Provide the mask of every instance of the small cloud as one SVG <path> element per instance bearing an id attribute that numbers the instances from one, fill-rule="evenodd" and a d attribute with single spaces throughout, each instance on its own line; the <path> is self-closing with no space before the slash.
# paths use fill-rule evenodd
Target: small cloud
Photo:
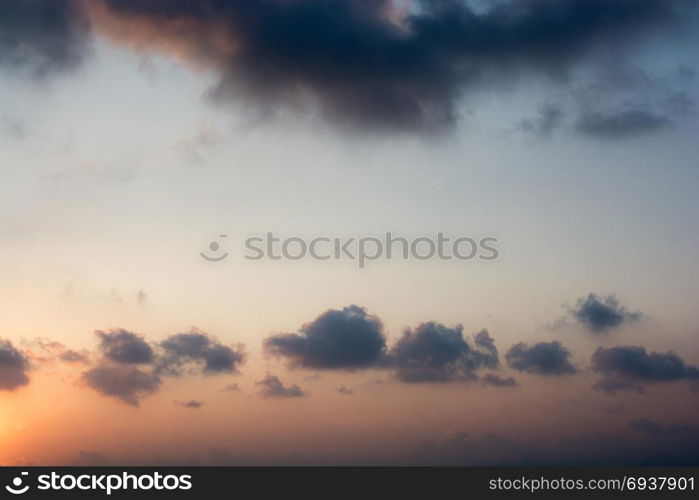
<path id="1" fill-rule="evenodd" d="M 95 335 L 100 339 L 100 343 L 99 347 L 105 357 L 117 363 L 130 364 L 147 364 L 152 362 L 154 358 L 154 352 L 151 346 L 144 340 L 143 336 L 121 329 L 106 332 L 99 330 L 95 331 Z"/>
<path id="2" fill-rule="evenodd" d="M 318 369 L 356 369 L 376 365 L 384 355 L 386 343 L 381 322 L 376 316 L 368 314 L 364 308 L 354 305 L 338 310 L 328 310 L 309 323 L 302 326 L 298 333 L 284 333 L 272 336 L 265 340 L 265 349 L 270 355 L 286 358 L 291 366 Z"/>
<path id="3" fill-rule="evenodd" d="M 471 338 L 463 336 L 463 328 L 460 324 L 451 329 L 435 321 L 419 324 L 415 329 L 407 329 L 388 354 L 386 365 L 396 370 L 396 377 L 406 383 L 433 382 L 448 382 L 469 381 L 477 379 L 476 371 L 483 368 L 497 368 L 499 364 L 498 352 L 494 342 L 486 329 L 474 334 Z"/>
<path id="4" fill-rule="evenodd" d="M 134 367 L 117 364 L 101 364 L 83 373 L 83 379 L 88 386 L 103 395 L 113 397 L 133 406 L 139 406 L 141 397 L 155 392 L 160 388 L 161 380 L 156 374 L 138 369 Z"/>
<path id="5" fill-rule="evenodd" d="M 193 330 L 189 332 L 172 335 L 160 343 L 160 347 L 164 350 L 164 354 L 158 362 L 158 371 L 168 375 L 179 376 L 187 367 L 200 369 L 204 374 L 209 375 L 224 373 L 236 373 L 238 365 L 245 361 L 245 356 L 241 346 L 234 348 L 224 345 L 214 338 L 203 332 Z"/>
<path id="6" fill-rule="evenodd" d="M 587 297 L 578 299 L 576 306 L 570 310 L 571 316 L 592 333 L 607 333 L 623 324 L 638 321 L 642 316 L 640 312 L 629 312 L 625 307 L 621 305 L 618 299 L 612 295 L 605 297 L 601 297 L 591 292 Z"/>
<path id="7" fill-rule="evenodd" d="M 538 343 L 531 346 L 524 343 L 519 343 L 513 346 L 507 353 L 505 357 L 511 367 L 521 372 L 538 375 L 550 376 L 569 375 L 577 373 L 577 369 L 570 361 L 571 354 L 559 341 Z"/>
<path id="8" fill-rule="evenodd" d="M 238 392 L 241 390 L 238 384 L 236 383 L 232 383 L 234 384 L 229 384 L 225 386 L 222 390 L 226 392 Z"/>
<path id="9" fill-rule="evenodd" d="M 183 402 L 175 401 L 175 404 L 183 408 L 194 409 L 200 409 L 204 404 L 203 402 L 195 400 L 188 400 L 190 401 Z"/>
<path id="10" fill-rule="evenodd" d="M 662 383 L 684 380 L 695 381 L 699 380 L 699 369 L 695 366 L 686 364 L 682 358 L 673 352 L 647 352 L 645 348 L 640 346 L 618 346 L 610 348 L 599 347 L 591 357 L 591 366 L 594 371 L 604 376 L 604 379 L 596 384 L 601 384 L 597 389 L 602 391 L 606 387 L 618 390 L 626 388 L 640 392 L 645 384 Z M 605 378 L 612 381 L 604 381 Z"/>
<path id="11" fill-rule="evenodd" d="M 260 395 L 265 398 L 292 398 L 303 397 L 307 395 L 298 385 L 284 386 L 280 379 L 276 376 L 272 375 L 268 375 L 266 378 L 255 383 L 261 387 Z"/>

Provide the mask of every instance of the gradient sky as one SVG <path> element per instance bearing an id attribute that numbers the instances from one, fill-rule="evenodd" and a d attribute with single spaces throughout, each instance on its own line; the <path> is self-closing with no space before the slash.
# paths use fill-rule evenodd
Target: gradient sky
<path id="1" fill-rule="evenodd" d="M 697 115 L 695 100 L 699 95 L 697 9 L 691 1 L 393 1 L 329 0 L 203 1 L 194 6 L 180 0 L 0 0 L 0 79 L 0 463 L 364 464 L 699 463 L 699 316 Z M 435 236 L 440 231 L 453 236 L 497 236 L 500 257 L 497 261 L 378 260 L 359 270 L 355 261 L 245 261 L 243 240 L 271 232 L 283 237 Z M 190 352 L 174 361 L 166 340 L 191 331 L 225 359 Z M 156 381 L 150 392 L 133 393 L 120 377 L 107 392 L 94 374 L 123 374 L 129 369 Z M 310 362 L 311 329 L 340 352 L 358 352 L 362 362 L 337 365 L 322 346 Z M 115 356 L 108 343 L 123 328 L 123 349 L 151 349 L 142 362 Z M 198 255 L 224 232 L 228 259 L 209 263 Z M 473 335 L 486 329 L 498 350 L 494 359 Z M 362 344 L 363 334 L 386 345 L 373 351 Z M 428 367 L 430 376 L 415 381 L 403 375 Z"/>

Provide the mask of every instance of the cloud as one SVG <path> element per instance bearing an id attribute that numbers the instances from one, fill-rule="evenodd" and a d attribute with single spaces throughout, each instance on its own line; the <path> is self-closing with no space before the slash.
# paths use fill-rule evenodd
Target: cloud
<path id="1" fill-rule="evenodd" d="M 99 330 L 95 331 L 95 335 L 100 339 L 100 343 L 99 347 L 105 357 L 117 363 L 132 364 L 150 364 L 154 359 L 154 353 L 152 347 L 144 340 L 143 336 L 121 329 L 117 329 L 106 332 Z"/>
<path id="2" fill-rule="evenodd" d="M 464 337 L 461 324 L 451 329 L 434 321 L 421 324 L 413 329 L 407 329 L 393 347 L 388 356 L 387 366 L 395 369 L 397 378 L 404 382 L 414 383 L 423 382 L 448 382 L 473 380 L 477 378 L 475 371 L 482 368 L 494 368 L 499 366 L 498 352 L 492 339 L 486 330 L 482 330 L 470 339 Z"/>
<path id="3" fill-rule="evenodd" d="M 6 340 L 0 340 L 0 390 L 13 391 L 23 386 L 28 385 L 30 381 L 28 376 L 29 364 L 29 360 L 24 354 L 14 347 L 10 341 Z"/>
<path id="4" fill-rule="evenodd" d="M 514 387 L 518 386 L 518 381 L 513 377 L 501 377 L 497 375 L 493 374 L 487 374 L 481 378 L 480 382 L 484 385 L 496 387 Z"/>
<path id="5" fill-rule="evenodd" d="M 158 370 L 164 374 L 178 376 L 182 374 L 184 369 L 189 368 L 200 369 L 206 375 L 237 372 L 237 367 L 245 361 L 245 356 L 241 345 L 235 349 L 224 345 L 205 333 L 196 331 L 176 334 L 159 343 L 164 352 L 162 358 L 158 360 Z"/>
<path id="6" fill-rule="evenodd" d="M 610 394 L 615 394 L 619 392 L 635 392 L 639 394 L 645 393 L 645 389 L 642 385 L 629 381 L 611 378 L 604 378 L 597 381 L 592 387 L 595 391 L 604 392 Z"/>
<path id="7" fill-rule="evenodd" d="M 341 385 L 336 388 L 337 393 L 342 395 L 346 395 L 350 396 L 354 394 L 354 391 L 350 389 L 343 385 Z"/>
<path id="8" fill-rule="evenodd" d="M 78 352 L 73 350 L 67 349 L 59 354 L 58 357 L 59 360 L 66 363 L 80 363 L 85 364 L 89 362 L 89 356 L 83 353 Z"/>
<path id="9" fill-rule="evenodd" d="M 132 406 L 139 406 L 141 397 L 155 392 L 161 387 L 161 380 L 157 374 L 141 370 L 132 366 L 116 364 L 102 364 L 83 372 L 83 380 L 91 388 L 103 395 L 114 397 Z"/>
<path id="10" fill-rule="evenodd" d="M 545 138 L 551 137 L 554 131 L 562 126 L 565 114 L 562 110 L 555 106 L 551 105 L 547 105 L 540 109 L 538 115 L 534 118 L 527 118 L 522 120 L 519 125 L 519 129 L 524 132 L 532 133 Z"/>
<path id="11" fill-rule="evenodd" d="M 14 71 L 21 71 L 35 77 L 44 77 L 49 74 L 69 70 L 78 66 L 85 56 L 87 49 L 88 24 L 80 3 L 74 0 L 3 0 L 0 5 L 0 66 L 5 66 Z"/>
<path id="12" fill-rule="evenodd" d="M 303 397 L 307 395 L 298 385 L 284 386 L 280 379 L 277 376 L 269 375 L 261 381 L 256 381 L 256 385 L 261 386 L 260 395 L 265 398 L 292 398 Z"/>
<path id="13" fill-rule="evenodd" d="M 651 435 L 676 436 L 695 435 L 699 429 L 696 425 L 680 425 L 676 424 L 672 425 L 667 425 L 656 422 L 646 417 L 644 417 L 631 421 L 628 425 L 633 429 L 640 432 Z"/>
<path id="14" fill-rule="evenodd" d="M 309 323 L 303 325 L 298 333 L 285 333 L 272 336 L 266 339 L 264 345 L 266 352 L 275 356 L 287 358 L 290 366 L 317 369 L 345 369 L 349 370 L 369 367 L 379 362 L 385 353 L 386 342 L 381 321 L 376 316 L 368 314 L 364 308 L 354 305 L 338 310 L 328 310 Z"/>
<path id="15" fill-rule="evenodd" d="M 228 392 L 240 392 L 241 389 L 237 383 L 232 383 L 234 384 L 229 384 L 225 386 L 222 390 Z"/>
<path id="16" fill-rule="evenodd" d="M 647 384 L 687 380 L 699 380 L 699 368 L 685 363 L 683 359 L 673 352 L 654 352 L 648 353 L 644 347 L 636 346 L 618 346 L 610 348 L 599 347 L 591 357 L 591 366 L 594 371 L 605 377 L 593 386 L 597 390 L 612 392 L 623 390 L 634 390 L 639 393 L 644 391 L 643 385 Z"/>
<path id="17" fill-rule="evenodd" d="M 513 346 L 507 353 L 505 357 L 509 365 L 513 368 L 521 372 L 539 375 L 567 375 L 576 373 L 577 369 L 569 360 L 571 354 L 559 341 L 538 343 L 531 346 L 524 343 L 519 343 Z"/>
<path id="18" fill-rule="evenodd" d="M 458 120 L 457 101 L 470 91 L 492 88 L 493 81 L 515 81 L 521 75 L 541 75 L 562 81 L 574 66 L 592 61 L 610 47 L 639 45 L 656 31 L 676 33 L 690 20 L 696 4 L 690 0 L 527 0 L 495 2 L 476 10 L 469 2 L 456 0 L 420 1 L 406 13 L 397 16 L 394 1 L 330 0 L 209 0 L 201 2 L 182 0 L 98 0 L 84 3 L 97 33 L 131 48 L 162 51 L 195 66 L 212 68 L 220 77 L 211 94 L 217 101 L 243 103 L 265 117 L 286 110 L 313 110 L 329 120 L 350 127 L 373 130 L 432 131 L 452 126 Z"/>
<path id="19" fill-rule="evenodd" d="M 669 128 L 674 124 L 669 118 L 646 110 L 638 109 L 633 109 L 619 112 L 591 112 L 583 114 L 579 119 L 576 125 L 577 130 L 588 135 L 599 138 L 617 139 L 637 136 Z"/>
<path id="20" fill-rule="evenodd" d="M 183 408 L 194 409 L 200 409 L 204 404 L 203 402 L 195 400 L 189 400 L 191 401 L 181 402 L 175 402 L 176 404 L 177 405 Z"/>
<path id="21" fill-rule="evenodd" d="M 625 323 L 634 322 L 641 318 L 641 312 L 629 312 L 619 301 L 615 296 L 600 297 L 593 293 L 591 293 L 586 297 L 578 299 L 575 307 L 571 309 L 571 315 L 580 323 L 592 333 L 606 333 L 620 326 Z"/>

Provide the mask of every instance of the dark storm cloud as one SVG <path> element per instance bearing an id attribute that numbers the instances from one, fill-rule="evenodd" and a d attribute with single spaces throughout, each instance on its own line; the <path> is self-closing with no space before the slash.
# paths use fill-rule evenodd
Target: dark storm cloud
<path id="1" fill-rule="evenodd" d="M 591 292 L 587 297 L 578 299 L 575 307 L 571 309 L 571 315 L 580 323 L 592 333 L 605 333 L 626 323 L 637 321 L 641 318 L 641 312 L 629 312 L 625 307 L 621 305 L 618 299 L 612 295 L 605 297 L 601 297 Z"/>
<path id="2" fill-rule="evenodd" d="M 674 122 L 668 117 L 647 110 L 635 109 L 618 112 L 592 112 L 583 114 L 579 119 L 576 125 L 578 131 L 591 136 L 599 138 L 618 139 L 643 135 L 672 127 Z"/>
<path id="3" fill-rule="evenodd" d="M 493 374 L 487 374 L 480 379 L 480 380 L 483 385 L 491 386 L 496 387 L 514 387 L 518 386 L 517 380 L 513 377 L 501 377 L 497 375 Z"/>
<path id="4" fill-rule="evenodd" d="M 260 395 L 265 398 L 290 398 L 303 397 L 307 395 L 298 385 L 284 386 L 281 380 L 277 376 L 269 375 L 261 381 L 257 381 L 255 384 L 261 387 Z"/>
<path id="5" fill-rule="evenodd" d="M 146 364 L 151 363 L 154 359 L 154 352 L 151 346 L 144 340 L 143 336 L 121 329 L 117 329 L 106 332 L 98 330 L 94 333 L 100 340 L 99 348 L 105 357 L 117 363 L 132 364 Z"/>
<path id="6" fill-rule="evenodd" d="M 82 60 L 86 51 L 88 29 L 86 19 L 78 1 L 70 0 L 1 0 L 0 5 L 0 66 L 4 65 L 13 70 L 25 71 L 33 76 L 42 77 L 50 73 L 75 68 Z"/>
<path id="7" fill-rule="evenodd" d="M 10 341 L 0 339 L 0 390 L 12 391 L 30 383 L 29 382 L 28 372 L 29 368 L 29 359 L 24 354 L 14 347 Z"/>
<path id="8" fill-rule="evenodd" d="M 519 343 L 513 346 L 507 353 L 505 357 L 509 365 L 513 368 L 521 372 L 539 375 L 567 375 L 576 373 L 577 369 L 570 361 L 571 354 L 559 341 L 538 343 L 531 346 L 524 343 Z"/>
<path id="9" fill-rule="evenodd" d="M 417 328 L 405 330 L 388 355 L 387 365 L 395 370 L 396 377 L 402 381 L 410 383 L 429 382 L 449 382 L 475 380 L 477 376 L 474 371 L 484 368 L 495 368 L 499 366 L 498 353 L 492 338 L 485 329 L 469 339 L 463 335 L 463 329 L 461 325 L 451 328 L 435 322 L 421 323 Z"/>
<path id="10" fill-rule="evenodd" d="M 138 406 L 142 397 L 155 392 L 160 388 L 161 380 L 157 375 L 149 371 L 141 370 L 132 366 L 117 364 L 101 364 L 83 373 L 83 380 L 90 387 L 101 394 L 117 398 L 130 405 Z"/>
<path id="11" fill-rule="evenodd" d="M 697 435 L 699 429 L 696 425 L 676 424 L 668 425 L 656 422 L 646 417 L 643 417 L 636 420 L 629 422 L 628 426 L 637 431 L 647 434 L 658 436 L 676 436 Z"/>
<path id="12" fill-rule="evenodd" d="M 537 74 L 562 79 L 573 65 L 593 59 L 609 46 L 624 46 L 643 41 L 656 31 L 677 33 L 697 6 L 692 0 L 525 0 L 494 2 L 489 8 L 476 10 L 463 0 L 418 1 L 419 7 L 402 16 L 389 0 L 270 0 L 262 1 L 240 0 L 107 0 L 87 3 L 97 29 L 124 43 L 173 53 L 203 65 L 213 66 L 221 77 L 212 94 L 218 100 L 241 102 L 269 115 L 282 108 L 317 108 L 324 117 L 342 124 L 364 128 L 418 131 L 433 130 L 453 125 L 457 118 L 456 101 L 468 91 L 492 87 L 493 81 L 509 81 L 523 74 Z M 115 22 L 135 27 L 118 35 Z"/>
<path id="13" fill-rule="evenodd" d="M 686 364 L 682 358 L 673 352 L 652 352 L 648 353 L 644 347 L 636 346 L 618 346 L 610 348 L 599 347 L 592 356 L 591 363 L 593 370 L 601 374 L 606 378 L 639 385 L 650 383 L 670 382 L 681 380 L 699 380 L 699 368 Z"/>
<path id="14" fill-rule="evenodd" d="M 233 373 L 237 371 L 238 365 L 244 362 L 245 356 L 241 347 L 234 349 L 219 342 L 205 333 L 194 331 L 193 332 L 176 334 L 169 337 L 159 344 L 164 352 L 162 356 L 158 361 L 158 370 L 164 374 L 178 376 L 187 368 L 200 368 L 204 374 Z"/>
<path id="15" fill-rule="evenodd" d="M 287 333 L 275 335 L 266 339 L 264 347 L 269 354 L 287 359 L 291 366 L 319 369 L 355 369 L 369 367 L 379 362 L 385 353 L 386 343 L 381 322 L 376 316 L 368 314 L 364 308 L 354 305 L 338 310 L 328 310 L 311 322 L 303 325 L 298 333 Z"/>

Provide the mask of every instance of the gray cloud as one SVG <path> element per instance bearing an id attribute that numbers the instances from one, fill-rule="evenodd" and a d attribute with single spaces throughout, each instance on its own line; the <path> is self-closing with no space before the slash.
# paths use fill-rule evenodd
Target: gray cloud
<path id="1" fill-rule="evenodd" d="M 388 356 L 387 366 L 395 369 L 397 378 L 405 382 L 413 383 L 424 382 L 448 382 L 473 380 L 477 378 L 475 371 L 482 368 L 494 368 L 499 366 L 498 352 L 492 339 L 486 330 L 482 330 L 470 339 L 464 337 L 462 325 L 450 328 L 436 322 L 426 322 L 413 329 L 407 329 L 393 347 Z"/>
<path id="2" fill-rule="evenodd" d="M 208 0 L 194 3 L 186 0 L 108 0 L 87 3 L 106 6 L 111 16 L 96 17 L 97 29 L 107 31 L 114 20 L 139 24 L 139 32 L 123 42 L 135 45 L 170 50 L 217 70 L 220 79 L 212 94 L 219 101 L 243 102 L 266 116 L 283 109 L 316 109 L 323 117 L 343 125 L 374 130 L 432 131 L 453 125 L 458 118 L 457 102 L 467 92 L 492 86 L 493 81 L 515 81 L 521 75 L 542 75 L 553 80 L 564 80 L 573 66 L 594 60 L 610 47 L 629 46 L 646 41 L 653 32 L 676 33 L 691 21 L 697 5 L 691 0 L 531 0 L 493 2 L 483 9 L 475 9 L 467 2 L 458 0 L 420 1 L 410 14 L 396 20 L 390 0 L 304 0 L 292 1 Z M 614 131 L 625 127 L 612 124 L 605 127 Z"/>
<path id="3" fill-rule="evenodd" d="M 75 68 L 84 58 L 87 46 L 88 25 L 80 3 L 73 0 L 3 0 L 0 5 L 0 65 L 8 66 L 13 71 L 18 70 L 36 77 L 43 77 L 49 74 Z"/>
<path id="4" fill-rule="evenodd" d="M 10 341 L 6 340 L 0 340 L 0 390 L 12 391 L 29 384 L 29 379 L 28 372 L 30 365 L 29 360 L 24 354 L 14 347 Z"/>
<path id="5" fill-rule="evenodd" d="M 103 395 L 114 397 L 132 406 L 139 406 L 142 397 L 155 392 L 160 388 L 161 380 L 155 373 L 144 371 L 129 365 L 111 364 L 102 364 L 83 372 L 83 380 L 91 388 Z"/>
<path id="6" fill-rule="evenodd" d="M 368 314 L 364 308 L 354 305 L 338 310 L 328 310 L 311 322 L 303 325 L 298 333 L 287 333 L 271 336 L 265 340 L 264 347 L 269 354 L 287 359 L 292 367 L 300 367 L 318 369 L 355 369 L 369 367 L 379 362 L 385 353 L 386 342 L 381 321 L 375 316 Z"/>
<path id="7" fill-rule="evenodd" d="M 204 374 L 209 375 L 221 373 L 235 373 L 239 364 L 245 362 L 245 356 L 241 346 L 235 349 L 224 345 L 205 333 L 193 331 L 188 333 L 174 334 L 159 344 L 164 353 L 158 361 L 158 370 L 164 374 L 178 376 L 182 374 L 185 369 L 189 368 L 200 369 Z"/>
<path id="8" fill-rule="evenodd" d="M 195 331 L 170 336 L 157 345 L 151 346 L 144 337 L 121 329 L 117 329 L 107 332 L 96 330 L 96 337 L 100 340 L 99 349 L 103 356 L 94 367 L 83 373 L 83 381 L 91 388 L 104 395 L 115 397 L 129 404 L 137 406 L 142 398 L 159 390 L 162 383 L 161 377 L 202 373 L 206 375 L 236 372 L 238 365 L 244 362 L 245 357 L 241 346 L 236 349 L 226 346 L 207 334 Z"/>
<path id="9" fill-rule="evenodd" d="M 641 318 L 641 312 L 629 312 L 619 301 L 615 296 L 611 295 L 605 297 L 601 297 L 591 292 L 587 297 L 578 299 L 575 307 L 571 309 L 571 315 L 586 328 L 593 333 L 605 333 L 626 323 L 637 321 Z"/>
<path id="10" fill-rule="evenodd" d="M 106 332 L 99 330 L 95 331 L 95 335 L 100 339 L 100 343 L 99 347 L 105 357 L 115 362 L 127 364 L 150 364 L 154 359 L 154 353 L 152 347 L 144 340 L 143 336 L 121 329 L 117 329 Z"/>
<path id="11" fill-rule="evenodd" d="M 589 112 L 582 115 L 576 124 L 576 129 L 585 134 L 599 138 L 617 139 L 637 136 L 669 128 L 673 125 L 672 120 L 662 115 L 643 109 L 634 109 L 617 112 Z"/>
<path id="12" fill-rule="evenodd" d="M 538 343 L 531 346 L 524 343 L 519 343 L 513 346 L 507 353 L 505 357 L 511 367 L 522 372 L 538 375 L 567 375 L 576 373 L 577 369 L 570 361 L 571 354 L 559 341 Z"/>
<path id="13" fill-rule="evenodd" d="M 277 376 L 269 375 L 261 381 L 257 381 L 256 384 L 261 387 L 260 395 L 265 398 L 292 398 L 303 397 L 307 395 L 298 385 L 284 386 L 281 380 Z"/>
<path id="14" fill-rule="evenodd" d="M 660 353 L 656 352 L 648 353 L 644 347 L 636 346 L 617 346 L 610 348 L 599 347 L 592 356 L 591 361 L 592 370 L 603 375 L 603 379 L 595 384 L 594 389 L 610 392 L 628 390 L 643 392 L 645 384 L 668 382 L 683 380 L 699 380 L 699 368 L 685 363 L 683 359 L 673 352 Z"/>

